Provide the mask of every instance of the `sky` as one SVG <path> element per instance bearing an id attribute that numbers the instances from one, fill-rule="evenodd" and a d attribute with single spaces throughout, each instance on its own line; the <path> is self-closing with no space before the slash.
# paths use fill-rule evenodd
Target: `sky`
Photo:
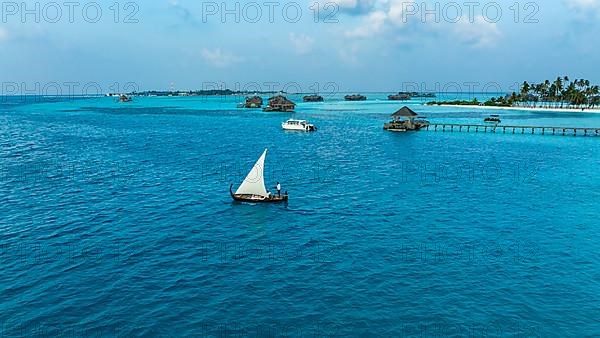
<path id="1" fill-rule="evenodd" d="M 597 42 L 600 31 L 600 0 L 506 1 L 456 1 L 355 0 L 243 1 L 153 0 L 142 1 L 97 0 L 80 2 L 74 1 L 5 1 L 1 3 L 0 34 L 0 73 L 4 95 L 14 92 L 90 91 L 113 92 L 172 88 L 178 90 L 221 88 L 313 92 L 348 91 L 490 91 L 492 87 L 508 93 L 525 80 L 535 82 L 563 75 L 599 82 L 600 46 Z"/>

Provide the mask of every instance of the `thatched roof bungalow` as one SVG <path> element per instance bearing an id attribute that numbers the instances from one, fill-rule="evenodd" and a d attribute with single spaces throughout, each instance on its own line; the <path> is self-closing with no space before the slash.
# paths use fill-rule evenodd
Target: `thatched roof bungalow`
<path id="1" fill-rule="evenodd" d="M 412 96 L 410 94 L 406 93 L 400 93 L 396 94 L 390 95 L 388 97 L 389 100 L 398 101 L 402 101 L 411 100 Z"/>
<path id="2" fill-rule="evenodd" d="M 242 105 L 244 109 L 245 108 L 261 108 L 263 104 L 263 100 L 261 97 L 257 96 L 253 96 L 251 97 L 246 97 L 244 104 Z"/>
<path id="3" fill-rule="evenodd" d="M 367 97 L 359 94 L 355 94 L 351 95 L 347 95 L 344 97 L 346 101 L 363 101 L 367 100 Z"/>
<path id="4" fill-rule="evenodd" d="M 429 122 L 423 119 L 419 120 L 415 120 L 419 115 L 409 108 L 405 106 L 400 109 L 391 115 L 393 119 L 393 121 L 384 125 L 384 130 L 397 131 L 416 131 L 429 126 Z"/>
<path id="5" fill-rule="evenodd" d="M 399 120 L 403 118 L 414 119 L 420 115 L 416 113 L 411 109 L 406 106 L 405 106 L 400 109 L 391 115 L 394 120 Z"/>
<path id="6" fill-rule="evenodd" d="M 390 100 L 402 101 L 403 100 L 409 100 L 413 98 L 434 98 L 437 96 L 433 93 L 429 93 L 409 92 L 398 92 L 397 94 L 389 95 L 388 98 Z"/>
<path id="7" fill-rule="evenodd" d="M 303 99 L 304 102 L 323 102 L 324 100 L 322 96 L 318 95 L 307 95 L 309 96 L 304 96 Z"/>
<path id="8" fill-rule="evenodd" d="M 276 95 L 278 96 L 271 97 L 269 100 L 268 105 L 262 110 L 264 111 L 268 111 L 289 112 L 293 112 L 295 109 L 296 104 L 289 100 L 285 97 L 281 95 Z"/>

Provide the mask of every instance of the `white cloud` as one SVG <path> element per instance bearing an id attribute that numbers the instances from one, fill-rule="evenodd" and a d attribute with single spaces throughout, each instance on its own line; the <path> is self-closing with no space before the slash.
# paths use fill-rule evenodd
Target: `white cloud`
<path id="1" fill-rule="evenodd" d="M 392 1 L 389 6 L 388 15 L 390 21 L 396 25 L 401 26 L 407 23 L 409 18 L 413 17 L 414 19 L 415 15 L 413 11 L 411 14 L 411 10 L 413 10 L 419 6 L 415 1 Z"/>
<path id="2" fill-rule="evenodd" d="M 300 54 L 307 54 L 311 52 L 313 48 L 314 43 L 314 39 L 304 34 L 300 34 L 290 33 L 289 35 L 289 39 L 297 53 Z"/>
<path id="3" fill-rule="evenodd" d="M 369 14 L 363 19 L 363 23 L 359 26 L 353 29 L 346 32 L 346 37 L 365 38 L 370 37 L 380 33 L 383 31 L 387 18 L 387 14 L 383 11 L 374 11 Z"/>
<path id="4" fill-rule="evenodd" d="M 233 64 L 243 61 L 242 58 L 230 53 L 222 51 L 219 47 L 213 50 L 209 50 L 205 48 L 201 52 L 201 56 L 208 62 L 214 66 L 222 68 L 227 67 Z"/>
<path id="5" fill-rule="evenodd" d="M 502 35 L 496 24 L 494 23 L 487 22 L 483 16 L 478 16 L 474 18 L 473 22 L 471 22 L 466 18 L 454 24 L 454 32 L 459 39 L 463 42 L 477 48 L 486 48 L 495 46 L 498 40 Z"/>
<path id="6" fill-rule="evenodd" d="M 377 0 L 320 0 L 320 8 L 324 9 L 327 4 L 335 4 L 340 12 L 345 12 L 351 14 L 363 14 L 371 11 L 377 2 Z"/>
<path id="7" fill-rule="evenodd" d="M 600 8 L 600 0 L 566 0 L 567 6 L 573 9 L 580 10 L 589 10 L 596 9 Z"/>

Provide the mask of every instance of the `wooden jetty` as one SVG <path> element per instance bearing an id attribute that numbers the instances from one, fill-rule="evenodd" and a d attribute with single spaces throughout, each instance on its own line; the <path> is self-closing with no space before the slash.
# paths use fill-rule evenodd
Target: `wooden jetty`
<path id="1" fill-rule="evenodd" d="M 451 124 L 431 123 L 421 130 L 448 132 L 500 133 L 525 134 L 557 135 L 566 136 L 600 136 L 600 128 L 569 127 L 535 126 L 488 125 L 466 124 Z"/>

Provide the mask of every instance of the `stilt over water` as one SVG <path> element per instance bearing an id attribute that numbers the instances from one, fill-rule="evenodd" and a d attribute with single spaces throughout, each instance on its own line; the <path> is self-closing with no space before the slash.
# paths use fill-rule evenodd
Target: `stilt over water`
<path id="1" fill-rule="evenodd" d="M 531 132 L 531 134 L 538 134 L 545 135 L 552 131 L 552 135 L 573 136 L 600 136 L 600 128 L 569 127 L 535 126 L 492 126 L 468 124 L 437 124 L 433 123 L 423 128 L 426 130 L 448 132 L 470 132 L 472 128 L 477 133 L 481 131 L 485 133 L 490 132 L 494 133 L 499 132 L 506 133 L 508 132 L 514 134 L 519 132 L 524 135 L 527 132 Z"/>

